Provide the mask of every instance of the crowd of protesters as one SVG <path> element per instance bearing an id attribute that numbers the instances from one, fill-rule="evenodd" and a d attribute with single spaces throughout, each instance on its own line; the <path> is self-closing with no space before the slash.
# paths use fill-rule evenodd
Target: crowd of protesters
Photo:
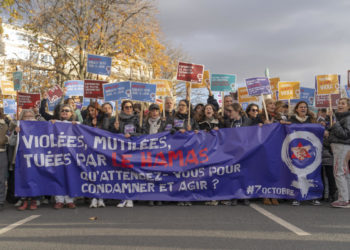
<path id="1" fill-rule="evenodd" d="M 41 102 L 40 109 L 22 110 L 19 115 L 18 120 L 26 120 L 49 121 L 53 123 L 58 120 L 75 124 L 79 123 L 116 133 L 122 134 L 127 138 L 138 136 L 144 134 L 154 134 L 165 131 L 173 133 L 184 133 L 188 131 L 196 132 L 200 130 L 208 132 L 222 128 L 236 128 L 246 126 L 262 126 L 273 123 L 292 124 L 318 123 L 325 127 L 324 141 L 322 155 L 322 165 L 324 188 L 324 200 L 334 207 L 350 207 L 350 176 L 349 171 L 350 149 L 350 100 L 346 98 L 340 98 L 336 113 L 329 112 L 325 109 L 320 109 L 317 115 L 311 112 L 306 102 L 302 101 L 298 102 L 292 110 L 285 102 L 266 99 L 265 103 L 266 109 L 260 110 L 257 104 L 251 103 L 244 111 L 239 103 L 235 103 L 231 95 L 224 97 L 223 109 L 219 109 L 219 105 L 208 87 L 209 96 L 206 104 L 197 104 L 193 110 L 188 98 L 179 101 L 176 108 L 173 98 L 167 96 L 164 101 L 164 109 L 163 113 L 158 104 L 151 104 L 147 109 L 143 110 L 140 104 L 125 99 L 121 104 L 121 111 L 113 117 L 113 106 L 109 103 L 105 103 L 101 106 L 93 101 L 85 110 L 78 110 L 73 99 L 69 98 L 60 102 L 55 108 L 53 114 L 46 112 L 47 102 L 46 95 Z M 47 203 L 50 199 L 54 201 L 54 209 L 60 209 L 64 207 L 76 208 L 75 198 L 67 196 L 43 197 L 16 197 L 14 190 L 14 173 L 17 137 L 20 130 L 15 120 L 10 121 L 0 108 L 0 210 L 4 207 L 5 200 L 17 206 L 18 210 L 28 209 L 33 210 L 37 209 L 40 203 Z M 237 205 L 239 200 L 213 201 L 204 203 L 208 205 Z M 89 199 L 91 208 L 106 207 L 103 199 L 94 199 Z M 117 207 L 134 207 L 134 200 L 123 200 L 118 202 Z M 265 205 L 279 205 L 280 200 L 266 198 L 262 200 Z M 148 205 L 161 205 L 162 201 L 148 201 Z M 190 206 L 192 202 L 177 202 L 181 206 Z M 314 200 L 309 203 L 315 205 L 321 205 L 320 200 Z M 295 200 L 289 203 L 297 207 L 301 203 Z M 246 199 L 241 201 L 243 205 L 248 205 L 250 201 Z M 144 120 L 141 127 L 140 119 Z"/>

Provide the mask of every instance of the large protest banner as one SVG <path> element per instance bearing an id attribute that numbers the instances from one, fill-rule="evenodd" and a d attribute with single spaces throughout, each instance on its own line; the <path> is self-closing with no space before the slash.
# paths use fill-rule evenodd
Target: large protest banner
<path id="1" fill-rule="evenodd" d="M 83 125 L 60 122 L 21 121 L 15 172 L 15 195 L 21 197 L 48 195 L 64 195 L 120 199 L 193 201 L 200 200 L 226 200 L 234 198 L 250 198 L 265 197 L 303 200 L 321 198 L 323 190 L 320 165 L 321 161 L 323 128 L 320 124 L 294 125 L 271 124 L 262 127 L 258 126 L 222 129 L 208 133 L 202 131 L 197 133 L 191 132 L 171 134 L 167 132 L 128 139 L 121 135 Z"/>
<path id="2" fill-rule="evenodd" d="M 211 90 L 214 91 L 226 91 L 231 92 L 235 89 L 236 75 L 228 74 L 212 74 L 211 77 Z"/>
<path id="3" fill-rule="evenodd" d="M 196 83 L 201 83 L 203 78 L 204 65 L 198 65 L 189 63 L 179 62 L 178 66 L 177 75 L 177 80 L 182 81 Z"/>
<path id="4" fill-rule="evenodd" d="M 103 75 L 107 75 L 109 76 L 111 72 L 111 68 L 112 58 L 110 57 L 101 56 L 97 55 L 88 54 L 87 63 L 87 72 L 97 74 Z"/>

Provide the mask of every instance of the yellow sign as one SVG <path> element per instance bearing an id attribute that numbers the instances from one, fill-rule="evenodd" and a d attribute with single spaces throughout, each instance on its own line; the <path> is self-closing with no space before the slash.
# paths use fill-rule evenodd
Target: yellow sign
<path id="1" fill-rule="evenodd" d="M 300 99 L 300 82 L 279 82 L 278 85 L 278 99 L 281 100 Z"/>
<path id="2" fill-rule="evenodd" d="M 192 83 L 192 88 L 207 88 L 207 84 L 210 84 L 210 74 L 208 70 L 206 70 L 205 72 L 204 70 L 203 78 L 201 83 Z M 186 85 L 187 89 L 190 83 L 188 82 L 186 82 Z"/>
<path id="3" fill-rule="evenodd" d="M 158 79 L 153 79 L 155 80 L 151 80 L 152 85 L 153 84 L 156 84 L 157 86 L 156 92 L 156 96 L 172 96 L 172 82 L 170 80 Z"/>
<path id="4" fill-rule="evenodd" d="M 1 81 L 1 89 L 2 95 L 16 95 L 16 91 L 14 89 L 14 83 L 11 81 L 3 81 L 5 80 Z"/>
<path id="5" fill-rule="evenodd" d="M 320 75 L 316 76 L 317 90 L 317 95 L 340 94 L 339 93 L 339 80 L 338 75 L 334 74 L 330 75 Z"/>
<path id="6" fill-rule="evenodd" d="M 277 94 L 278 86 L 278 82 L 280 82 L 280 78 L 278 77 L 274 78 L 271 78 L 269 79 L 270 83 L 270 85 L 272 93 L 272 99 L 276 101 L 277 101 Z"/>
<path id="7" fill-rule="evenodd" d="M 239 103 L 246 103 L 257 102 L 259 101 L 259 97 L 255 96 L 250 96 L 248 95 L 248 91 L 246 87 L 240 87 L 242 88 L 238 88 L 238 99 Z"/>

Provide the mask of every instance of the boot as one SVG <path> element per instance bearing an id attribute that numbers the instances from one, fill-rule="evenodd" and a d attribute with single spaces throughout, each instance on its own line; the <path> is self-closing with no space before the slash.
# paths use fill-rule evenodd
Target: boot
<path id="1" fill-rule="evenodd" d="M 279 203 L 277 199 L 271 199 L 273 205 L 279 205 Z"/>
<path id="2" fill-rule="evenodd" d="M 264 198 L 263 200 L 263 204 L 266 205 L 272 205 L 271 200 L 268 198 Z"/>
<path id="3" fill-rule="evenodd" d="M 23 211 L 27 209 L 28 205 L 28 201 L 26 200 L 24 201 L 23 202 L 22 206 L 18 207 L 18 210 Z"/>
<path id="4" fill-rule="evenodd" d="M 35 200 L 31 200 L 30 206 L 29 209 L 32 210 L 36 210 L 37 208 L 37 201 Z"/>

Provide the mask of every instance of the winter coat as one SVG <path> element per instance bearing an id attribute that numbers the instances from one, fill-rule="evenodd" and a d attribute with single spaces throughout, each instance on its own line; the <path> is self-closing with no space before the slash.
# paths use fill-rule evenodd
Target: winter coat
<path id="1" fill-rule="evenodd" d="M 199 128 L 201 130 L 209 131 L 217 127 L 218 128 L 219 128 L 223 127 L 219 120 L 217 119 L 213 119 L 210 121 L 206 120 L 198 122 Z"/>
<path id="2" fill-rule="evenodd" d="M 299 121 L 296 117 L 295 115 L 292 115 L 289 120 L 291 123 L 300 124 L 311 123 L 315 123 L 315 119 L 314 121 L 313 117 L 309 116 L 307 118 L 304 122 Z"/>
<path id="3" fill-rule="evenodd" d="M 150 127 L 149 118 L 147 119 L 145 119 L 144 123 L 143 121 L 142 132 L 144 134 L 150 134 Z M 166 124 L 166 120 L 162 120 L 162 118 L 160 118 L 157 123 L 158 126 L 159 124 L 159 128 L 157 132 L 158 133 L 163 132 L 165 130 Z"/>
<path id="4" fill-rule="evenodd" d="M 173 125 L 172 132 L 179 131 L 180 129 L 184 129 L 187 130 L 188 120 L 188 114 L 184 114 L 176 113 L 173 120 Z M 192 115 L 190 119 L 191 130 L 197 130 L 199 129 L 198 124 L 193 117 Z"/>
<path id="5" fill-rule="evenodd" d="M 119 121 L 119 128 L 117 131 L 114 126 L 115 120 L 115 118 L 110 120 L 109 130 L 114 133 L 129 134 L 132 136 L 137 136 L 141 135 L 141 131 L 142 132 L 140 127 L 138 115 L 128 115 L 123 112 L 121 112 L 118 117 Z"/>
<path id="6" fill-rule="evenodd" d="M 227 128 L 233 128 L 240 127 L 251 126 L 252 124 L 252 120 L 245 116 L 242 116 L 241 119 L 237 120 L 226 119 L 224 127 Z"/>
<path id="7" fill-rule="evenodd" d="M 336 116 L 337 122 L 330 128 L 329 133 L 329 137 L 328 139 L 330 143 L 350 144 L 350 111 L 346 112 L 339 113 L 341 112 L 336 113 Z"/>
<path id="8" fill-rule="evenodd" d="M 6 151 L 6 147 L 8 143 L 8 134 L 7 136 L 8 130 L 8 126 L 5 120 L 4 119 L 0 119 L 0 152 L 4 152 Z"/>
<path id="9" fill-rule="evenodd" d="M 250 125 L 258 125 L 259 123 L 263 124 L 263 122 L 259 114 L 258 113 L 257 117 L 254 118 L 250 117 L 247 118 L 251 119 L 252 124 Z"/>

